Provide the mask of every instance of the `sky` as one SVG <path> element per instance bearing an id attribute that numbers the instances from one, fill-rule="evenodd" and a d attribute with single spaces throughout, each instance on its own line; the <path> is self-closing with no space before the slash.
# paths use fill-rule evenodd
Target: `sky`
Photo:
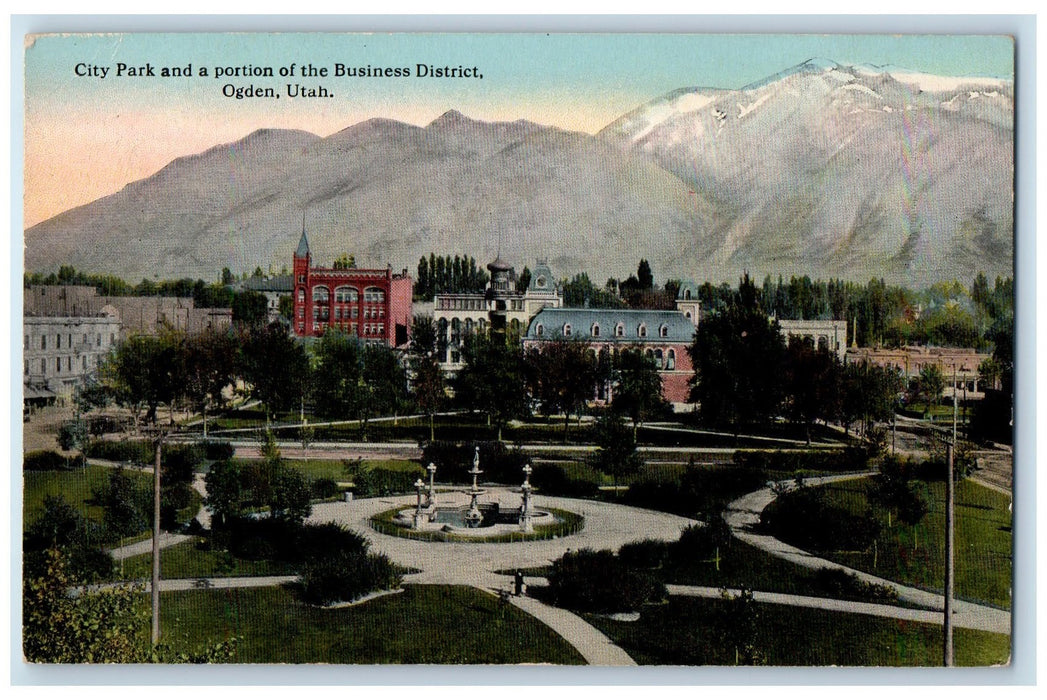
<path id="1" fill-rule="evenodd" d="M 422 126 L 452 108 L 480 120 L 526 120 L 592 133 L 634 108 L 682 86 L 738 88 L 817 57 L 845 64 L 889 65 L 938 75 L 1013 78 L 1013 45 L 1009 37 L 940 35 L 598 34 L 356 34 L 278 33 L 178 34 L 41 35 L 25 42 L 24 223 L 26 228 L 63 211 L 117 191 L 127 183 L 151 175 L 175 158 L 239 139 L 259 128 L 296 128 L 325 136 L 372 117 L 390 118 Z M 285 93 L 287 83 L 328 88 L 329 98 L 238 99 L 223 92 L 252 85 Z M 410 69 L 410 77 L 336 77 L 336 65 Z M 475 68 L 483 79 L 418 77 L 417 65 Z M 274 77 L 215 77 L 215 69 L 272 68 Z M 132 68 L 151 67 L 154 75 L 116 75 L 120 63 Z M 164 67 L 191 68 L 192 77 L 160 77 Z M 305 64 L 329 70 L 326 77 L 301 75 Z M 280 70 L 293 66 L 292 76 L 280 77 Z"/>

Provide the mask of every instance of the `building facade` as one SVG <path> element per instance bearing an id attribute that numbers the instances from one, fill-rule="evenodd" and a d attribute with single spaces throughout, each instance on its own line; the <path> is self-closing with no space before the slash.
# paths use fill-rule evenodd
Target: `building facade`
<path id="1" fill-rule="evenodd" d="M 99 294 L 92 286 L 32 285 L 24 290 L 23 305 L 24 317 L 73 318 L 107 316 L 119 319 L 118 340 L 124 340 L 133 335 L 154 335 L 164 328 L 195 334 L 211 329 L 218 330 L 229 328 L 232 322 L 232 310 L 227 308 L 197 308 L 192 297 L 145 296 L 111 296 Z"/>
<path id="2" fill-rule="evenodd" d="M 412 318 L 413 282 L 406 269 L 395 275 L 391 269 L 341 269 L 313 267 L 307 238 L 304 229 L 293 259 L 293 278 L 294 312 L 292 329 L 298 337 L 320 337 L 331 327 L 367 342 L 380 342 L 395 348 L 408 342 Z"/>
<path id="3" fill-rule="evenodd" d="M 116 316 L 103 314 L 95 317 L 25 317 L 23 323 L 23 382 L 24 400 L 28 403 L 48 403 L 57 398 L 70 397 L 74 388 L 86 377 L 96 372 L 101 362 L 119 340 L 120 322 Z"/>
<path id="4" fill-rule="evenodd" d="M 193 298 L 124 296 L 102 296 L 91 286 L 34 285 L 23 289 L 23 398 L 30 405 L 51 403 L 56 399 L 69 397 L 77 384 L 96 372 L 101 362 L 118 343 L 133 335 L 154 335 L 166 328 L 191 333 L 227 328 L 231 325 L 231 309 L 195 308 Z"/>
<path id="5" fill-rule="evenodd" d="M 845 361 L 847 352 L 846 340 L 847 330 L 845 320 L 788 320 L 778 319 L 780 331 L 788 344 L 797 339 L 810 342 L 815 349 L 825 349 L 834 354 L 841 362 Z"/>
<path id="6" fill-rule="evenodd" d="M 465 337 L 473 333 L 484 333 L 489 331 L 504 332 L 515 338 L 522 338 L 532 317 L 544 308 L 558 308 L 562 306 L 563 298 L 552 272 L 545 260 L 538 259 L 527 288 L 521 293 L 517 291 L 517 276 L 513 267 L 498 257 L 486 267 L 490 273 L 490 280 L 484 293 L 436 294 L 433 303 L 433 315 L 437 328 L 441 369 L 452 374 L 462 367 L 460 349 Z"/>
<path id="7" fill-rule="evenodd" d="M 280 317 L 280 299 L 285 296 L 290 298 L 294 289 L 293 277 L 289 275 L 279 275 L 270 278 L 260 277 L 252 277 L 237 285 L 240 289 L 259 293 L 265 296 L 267 304 L 267 323 L 278 321 Z"/>
<path id="8" fill-rule="evenodd" d="M 662 396 L 679 411 L 687 403 L 690 379 L 693 375 L 693 368 L 687 350 L 694 338 L 697 314 L 689 305 L 692 315 L 689 319 L 682 310 L 640 310 L 576 308 L 547 308 L 538 312 L 532 320 L 523 339 L 524 348 L 541 348 L 542 343 L 560 339 L 573 340 L 588 343 L 595 361 L 603 354 L 613 361 L 617 354 L 626 349 L 635 348 L 652 360 L 662 381 Z M 609 383 L 597 389 L 596 401 L 610 401 L 613 397 L 614 387 Z"/>
<path id="9" fill-rule="evenodd" d="M 990 358 L 990 354 L 977 352 L 974 349 L 914 346 L 906 346 L 901 348 L 852 348 L 847 351 L 846 359 L 848 363 L 866 363 L 881 367 L 898 370 L 906 380 L 917 378 L 924 369 L 930 366 L 937 366 L 945 380 L 947 395 L 951 395 L 951 388 L 954 384 L 959 389 L 963 389 L 976 394 L 989 387 L 984 387 L 979 376 L 978 368 L 982 362 Z"/>

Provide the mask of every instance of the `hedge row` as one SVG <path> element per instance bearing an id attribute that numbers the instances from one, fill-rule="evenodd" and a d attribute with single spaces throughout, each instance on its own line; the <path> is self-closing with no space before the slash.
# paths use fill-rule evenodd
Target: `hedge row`
<path id="1" fill-rule="evenodd" d="M 23 469 L 27 471 L 46 471 L 71 470 L 83 467 L 86 462 L 82 455 L 77 455 L 66 457 L 53 450 L 43 450 L 26 453 L 23 459 Z"/>
<path id="2" fill-rule="evenodd" d="M 863 447 L 849 446 L 841 450 L 825 451 L 736 451 L 732 461 L 740 466 L 763 470 L 793 472 L 800 470 L 816 472 L 861 471 L 867 468 L 869 460 L 868 452 Z"/>

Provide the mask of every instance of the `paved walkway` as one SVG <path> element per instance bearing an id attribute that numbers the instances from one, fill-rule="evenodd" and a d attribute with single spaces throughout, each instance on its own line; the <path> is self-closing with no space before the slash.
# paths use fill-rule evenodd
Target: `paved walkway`
<path id="1" fill-rule="evenodd" d="M 583 530 L 573 535 L 557 539 L 516 543 L 455 543 L 417 541 L 376 533 L 369 525 L 370 516 L 397 506 L 409 507 L 415 504 L 415 495 L 387 498 L 361 499 L 348 502 L 315 505 L 310 522 L 338 521 L 368 538 L 374 551 L 383 553 L 396 563 L 422 570 L 406 576 L 403 582 L 414 584 L 468 585 L 494 592 L 510 590 L 513 577 L 493 572 L 547 565 L 568 551 L 585 548 L 617 550 L 622 544 L 648 538 L 670 541 L 677 540 L 682 529 L 696 521 L 669 514 L 625 506 L 568 498 L 535 496 L 535 508 L 559 508 L 582 515 L 586 520 Z M 635 665 L 634 661 L 601 632 L 574 613 L 547 605 L 531 598 L 510 596 L 511 602 L 549 626 L 575 648 L 592 665 Z M 506 507 L 518 507 L 520 495 L 506 488 L 489 488 L 482 500 L 503 502 Z M 465 503 L 468 497 L 461 493 L 441 493 L 445 505 L 457 499 Z"/>
<path id="2" fill-rule="evenodd" d="M 489 586 L 491 572 L 546 565 L 566 552 L 583 548 L 616 550 L 623 544 L 649 538 L 671 541 L 678 539 L 682 529 L 696 521 L 670 514 L 626 506 L 577 499 L 543 496 L 534 496 L 534 508 L 561 508 L 585 517 L 585 527 L 576 534 L 557 539 L 511 543 L 425 542 L 376 533 L 368 523 L 373 515 L 397 506 L 410 507 L 415 504 L 416 495 L 398 497 L 359 499 L 349 502 L 316 504 L 308 522 L 338 522 L 366 537 L 375 551 L 385 554 L 395 563 L 420 569 L 420 573 L 407 576 L 405 582 Z M 481 500 L 502 502 L 505 507 L 519 508 L 520 495 L 507 488 L 487 488 Z M 462 492 L 442 493 L 437 494 L 441 505 L 468 502 L 468 496 Z"/>
<path id="3" fill-rule="evenodd" d="M 577 615 L 567 610 L 547 605 L 536 599 L 524 596 L 510 596 L 509 600 L 512 604 L 531 615 L 555 631 L 577 650 L 590 665 L 603 666 L 636 666 L 636 662 L 623 650 L 601 632 Z"/>
<path id="4" fill-rule="evenodd" d="M 724 516 L 734 535 L 744 542 L 790 562 L 812 569 L 828 568 L 842 570 L 870 583 L 890 586 L 896 589 L 900 600 L 937 611 L 944 609 L 944 596 L 889 580 L 824 559 L 767 535 L 758 533 L 761 512 L 776 498 L 770 487 L 742 496 L 729 504 Z M 999 630 L 1009 634 L 1011 629 L 1011 617 L 1010 612 L 991 607 L 954 599 L 953 604 L 953 625 L 976 629 Z M 858 474 L 838 475 L 808 479 L 804 482 L 811 486 L 869 476 L 872 472 Z M 858 604 L 839 601 L 852 607 Z"/>
<path id="5" fill-rule="evenodd" d="M 152 537 L 134 543 L 113 549 L 109 552 L 115 560 L 120 561 L 135 556 L 152 552 Z M 160 536 L 160 548 L 163 549 L 192 540 L 194 536 L 163 532 Z M 210 527 L 210 513 L 202 504 L 195 518 L 205 529 Z M 193 488 L 202 496 L 206 498 L 205 476 L 201 474 L 195 474 L 193 484 Z M 124 466 L 119 463 L 107 463 L 103 461 L 96 461 L 109 466 Z M 142 470 L 152 475 L 152 466 Z"/>
<path id="6" fill-rule="evenodd" d="M 196 590 L 248 588 L 257 588 L 279 586 L 297 581 L 298 577 L 294 575 L 278 576 L 211 577 L 204 577 L 184 579 L 161 579 L 160 584 L 161 592 Z M 88 586 L 87 590 L 91 592 L 108 589 L 124 585 L 128 582 L 104 584 Z M 147 579 L 141 582 L 144 587 L 144 592 L 152 592 L 151 580 Z"/>
<path id="7" fill-rule="evenodd" d="M 753 598 L 756 602 L 786 605 L 838 612 L 855 613 L 887 618 L 937 624 L 943 624 L 943 615 L 940 611 L 908 608 L 891 605 L 759 591 L 753 591 Z M 956 621 L 954 626 L 1007 634 L 1010 634 L 1009 617 L 1006 621 L 998 617 L 990 618 L 967 617 Z M 692 586 L 669 584 L 665 587 L 671 595 L 719 599 L 722 594 L 722 589 L 711 587 Z M 734 596 L 739 595 L 740 589 L 728 589 L 728 593 Z"/>

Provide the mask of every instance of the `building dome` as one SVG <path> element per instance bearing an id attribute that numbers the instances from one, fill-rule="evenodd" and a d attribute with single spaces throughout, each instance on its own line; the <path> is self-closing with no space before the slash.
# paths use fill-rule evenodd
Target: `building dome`
<path id="1" fill-rule="evenodd" d="M 497 271 L 506 272 L 511 271 L 513 267 L 498 256 L 496 259 L 487 265 L 487 269 L 493 273 Z"/>

